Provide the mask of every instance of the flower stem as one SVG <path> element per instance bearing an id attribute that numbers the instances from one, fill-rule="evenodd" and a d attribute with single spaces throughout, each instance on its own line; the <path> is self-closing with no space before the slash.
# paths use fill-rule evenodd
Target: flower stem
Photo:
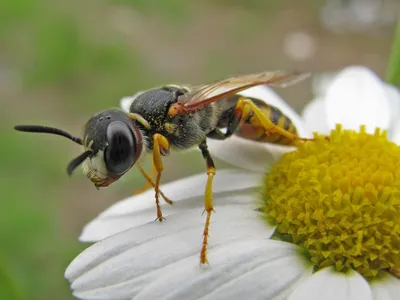
<path id="1" fill-rule="evenodd" d="M 17 300 L 23 300 L 24 298 L 16 282 L 11 276 L 8 271 L 5 265 L 0 256 L 0 296 L 1 300 L 3 296 L 7 297 L 4 299 Z M 3 294 L 5 291 L 5 295 Z"/>
<path id="2" fill-rule="evenodd" d="M 395 31 L 392 48 L 391 52 L 387 69 L 386 77 L 386 81 L 391 84 L 396 85 L 400 84 L 400 12 L 399 10 L 397 24 L 395 30 Z"/>

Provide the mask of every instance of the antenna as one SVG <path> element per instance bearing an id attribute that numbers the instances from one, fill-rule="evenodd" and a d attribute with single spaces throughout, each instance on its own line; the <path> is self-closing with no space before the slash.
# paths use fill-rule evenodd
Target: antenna
<path id="1" fill-rule="evenodd" d="M 60 129 L 55 128 L 51 127 L 36 125 L 16 125 L 14 128 L 15 130 L 25 132 L 42 133 L 46 133 L 63 136 L 67 138 L 80 145 L 83 145 L 81 138 L 75 137 L 68 133 Z"/>
<path id="2" fill-rule="evenodd" d="M 90 151 L 92 150 L 87 150 L 74 159 L 68 164 L 67 171 L 67 172 L 70 177 L 72 173 L 76 167 L 77 167 L 94 152 Z"/>

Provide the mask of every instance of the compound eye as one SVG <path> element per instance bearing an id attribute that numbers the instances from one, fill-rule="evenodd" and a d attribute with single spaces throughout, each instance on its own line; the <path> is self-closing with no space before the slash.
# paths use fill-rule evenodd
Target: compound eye
<path id="1" fill-rule="evenodd" d="M 104 153 L 105 164 L 108 172 L 120 175 L 126 172 L 133 164 L 135 160 L 135 152 L 136 148 L 134 136 L 131 130 L 126 123 L 119 121 L 113 121 L 108 125 L 106 135 L 108 146 L 105 148 Z"/>

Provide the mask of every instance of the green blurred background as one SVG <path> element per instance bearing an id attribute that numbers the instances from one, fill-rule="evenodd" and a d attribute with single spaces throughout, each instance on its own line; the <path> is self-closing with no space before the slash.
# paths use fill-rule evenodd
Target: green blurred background
<path id="1" fill-rule="evenodd" d="M 70 179 L 65 172 L 66 164 L 82 151 L 78 146 L 65 139 L 53 136 L 18 133 L 11 128 L 16 124 L 45 124 L 61 128 L 77 135 L 81 132 L 82 126 L 92 113 L 118 105 L 121 97 L 165 83 L 204 83 L 236 74 L 278 69 L 293 68 L 314 72 L 336 70 L 350 64 L 363 64 L 384 76 L 393 35 L 398 0 L 362 0 L 300 1 L 270 0 L 219 0 L 210 1 L 168 0 L 89 0 L 85 1 L 17 0 L 0 0 L 0 129 L 1 135 L 0 158 L 0 299 L 72 299 L 68 283 L 62 276 L 68 264 L 86 245 L 78 243 L 77 238 L 83 226 L 105 208 L 143 186 L 143 180 L 134 171 L 106 190 L 97 191 L 79 171 Z M 172 154 L 166 161 L 165 181 L 204 170 L 203 162 L 198 153 Z M 309 81 L 279 92 L 299 111 L 313 97 Z"/>

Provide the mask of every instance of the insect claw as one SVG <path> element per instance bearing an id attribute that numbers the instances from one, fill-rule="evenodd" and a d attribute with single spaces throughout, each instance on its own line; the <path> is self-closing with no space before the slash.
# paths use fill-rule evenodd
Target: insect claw
<path id="1" fill-rule="evenodd" d="M 209 263 L 207 259 L 205 258 L 201 258 L 200 261 L 200 266 L 205 266 L 209 265 Z"/>
<path id="2" fill-rule="evenodd" d="M 164 222 L 162 221 L 166 220 L 166 218 L 162 216 L 157 216 L 159 217 L 156 217 L 154 221 Z"/>

